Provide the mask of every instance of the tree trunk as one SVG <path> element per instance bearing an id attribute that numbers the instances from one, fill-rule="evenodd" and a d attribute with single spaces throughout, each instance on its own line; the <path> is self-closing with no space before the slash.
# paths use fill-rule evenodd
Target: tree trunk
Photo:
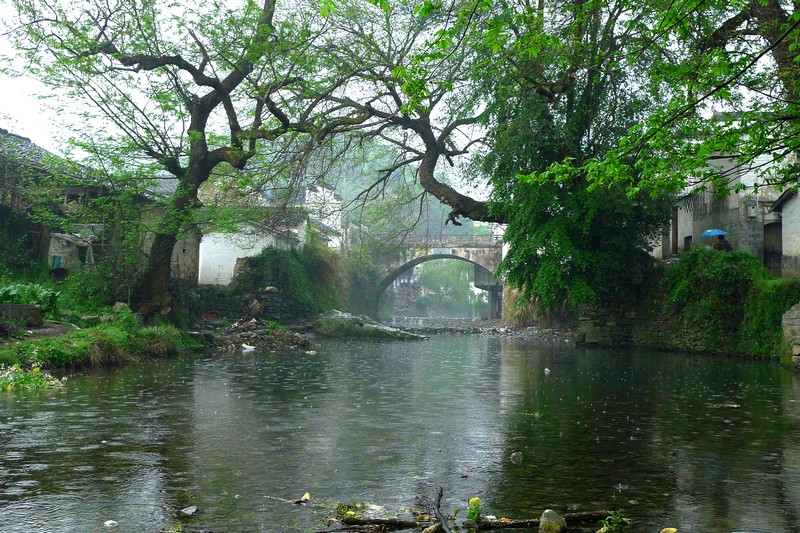
<path id="1" fill-rule="evenodd" d="M 464 217 L 476 221 L 504 223 L 504 219 L 490 214 L 487 203 L 476 200 L 460 193 L 448 185 L 440 182 L 434 178 L 435 167 L 441 154 L 437 146 L 431 143 L 426 143 L 428 145 L 424 156 L 419 166 L 418 171 L 420 182 L 425 191 L 437 198 L 441 203 L 449 205 L 452 209 L 448 216 L 446 223 L 451 222 L 455 225 L 462 225 L 457 221 L 457 217 Z"/>
<path id="2" fill-rule="evenodd" d="M 132 304 L 135 310 L 146 319 L 157 312 L 165 314 L 171 310 L 173 301 L 170 290 L 171 278 L 171 259 L 174 246 L 177 241 L 177 232 L 172 233 L 160 233 L 156 235 L 151 247 L 148 263 L 144 271 L 140 276 L 133 292 Z"/>
<path id="3" fill-rule="evenodd" d="M 177 188 L 171 198 L 163 216 L 157 223 L 154 239 L 150 247 L 147 265 L 136 283 L 132 297 L 132 303 L 135 310 L 146 319 L 156 312 L 167 314 L 173 309 L 173 296 L 170 291 L 171 283 L 171 266 L 173 250 L 182 230 L 186 229 L 193 219 L 193 211 L 198 206 L 197 193 L 200 185 L 210 173 L 209 169 L 201 175 L 185 175 L 181 178 Z"/>
<path id="4" fill-rule="evenodd" d="M 786 99 L 793 103 L 797 101 L 798 66 L 795 62 L 797 55 L 792 49 L 793 38 L 784 34 L 793 22 L 779 0 L 772 0 L 762 1 L 754 0 L 751 4 L 751 8 L 755 14 L 759 33 L 772 47 L 771 54 L 777 65 L 777 74 L 784 87 L 784 94 Z"/>

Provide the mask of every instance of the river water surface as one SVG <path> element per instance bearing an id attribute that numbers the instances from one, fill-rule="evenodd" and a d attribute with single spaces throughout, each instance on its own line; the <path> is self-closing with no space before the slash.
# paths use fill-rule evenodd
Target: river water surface
<path id="1" fill-rule="evenodd" d="M 682 533 L 739 531 L 800 532 L 800 380 L 775 364 L 706 356 L 576 348 L 567 342 L 442 335 L 415 343 L 323 341 L 315 354 L 247 352 L 213 353 L 73 376 L 63 389 L 41 393 L 0 393 L 0 531 L 5 533 L 56 532 L 157 532 L 182 522 L 187 528 L 231 532 L 322 531 L 332 502 L 371 502 L 394 509 L 413 507 L 429 508 L 439 485 L 444 488 L 443 511 L 466 508 L 469 497 L 481 497 L 485 511 L 500 517 L 533 518 L 549 507 L 563 512 L 621 508 L 635 521 L 633 531 L 658 532 L 664 527 L 678 527 Z M 176 510 L 195 504 L 198 514 L 180 522 Z M 308 491 L 316 505 L 290 505 Z M 112 531 L 103 525 L 108 519 L 119 523 Z"/>

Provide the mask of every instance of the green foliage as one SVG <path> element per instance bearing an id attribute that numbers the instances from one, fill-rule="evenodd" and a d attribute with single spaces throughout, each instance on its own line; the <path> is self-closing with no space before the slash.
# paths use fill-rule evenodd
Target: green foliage
<path id="1" fill-rule="evenodd" d="M 200 343 L 171 326 L 143 327 L 134 326 L 133 319 L 123 316 L 117 322 L 113 318 L 96 326 L 74 331 L 59 337 L 42 338 L 19 342 L 0 349 L 0 363 L 10 366 L 17 365 L 24 369 L 40 367 L 52 369 L 63 369 L 108 366 L 123 363 L 133 357 L 148 357 L 172 355 L 181 350 L 198 348 Z"/>
<path id="2" fill-rule="evenodd" d="M 349 309 L 354 312 L 360 314 L 364 314 L 368 309 L 374 297 L 371 293 L 373 289 L 374 280 L 378 278 L 379 271 L 376 263 L 370 256 L 362 251 L 361 253 L 356 252 L 347 256 L 346 261 L 346 267 L 349 280 Z"/>
<path id="3" fill-rule="evenodd" d="M 4 391 L 8 392 L 16 390 L 36 390 L 53 387 L 62 386 L 65 379 L 60 379 L 56 378 L 36 364 L 28 370 L 23 369 L 17 364 L 9 366 L 0 365 L 0 391 Z"/>
<path id="4" fill-rule="evenodd" d="M 360 516 L 366 508 L 366 502 L 359 502 L 347 503 L 337 502 L 336 507 L 336 516 L 342 518 L 355 518 Z"/>
<path id="5" fill-rule="evenodd" d="M 302 251 L 267 248 L 258 255 L 248 260 L 248 266 L 240 274 L 231 286 L 235 294 L 249 294 L 260 291 L 267 286 L 276 286 L 286 298 L 290 298 L 301 311 L 307 314 L 314 314 L 340 306 L 345 302 L 348 286 L 344 261 L 337 253 L 321 244 L 309 242 Z"/>
<path id="6" fill-rule="evenodd" d="M 37 305 L 41 306 L 43 314 L 51 316 L 56 316 L 58 312 L 58 300 L 61 293 L 38 284 L 30 283 L 14 283 L 0 287 L 0 303 L 7 304 L 20 304 Z"/>
<path id="7" fill-rule="evenodd" d="M 437 315 L 448 316 L 474 316 L 479 307 L 485 300 L 485 294 L 477 295 L 473 293 L 471 284 L 475 266 L 464 261 L 440 260 L 427 262 L 422 265 L 417 283 L 428 293 L 418 299 L 419 304 L 434 310 Z"/>
<path id="8" fill-rule="evenodd" d="M 4 315 L 0 316 L 0 339 L 14 336 L 19 335 L 22 328 L 22 324 Z"/>
<path id="9" fill-rule="evenodd" d="M 776 359 L 780 351 L 781 334 L 781 322 L 783 314 L 800 301 L 800 279 L 774 279 L 758 258 L 747 252 L 722 252 L 705 248 L 695 248 L 679 256 L 678 262 L 667 266 L 661 285 L 665 292 L 665 313 L 678 313 L 681 319 L 705 331 L 719 351 Z"/>
<path id="10" fill-rule="evenodd" d="M 491 121 L 490 147 L 480 160 L 480 170 L 493 183 L 492 212 L 509 223 L 504 237 L 510 248 L 500 268 L 509 283 L 520 289 L 522 298 L 535 301 L 540 311 L 559 308 L 576 308 L 608 295 L 633 293 L 651 268 L 650 245 L 670 216 L 670 200 L 655 200 L 643 194 L 630 194 L 624 186 L 595 187 L 590 178 L 591 170 L 584 161 L 604 158 L 653 101 L 632 78 L 636 75 L 618 63 L 629 47 L 637 48 L 637 38 L 603 39 L 619 30 L 613 10 L 636 11 L 630 3 L 590 3 L 552 5 L 558 15 L 544 19 L 542 12 L 523 5 L 494 13 L 488 25 L 483 48 L 498 60 L 479 63 L 475 72 L 483 78 L 483 90 L 490 103 Z M 637 67 L 645 67 L 650 61 L 647 55 L 638 57 Z M 598 70 L 609 73 L 598 77 Z"/>
<path id="11" fill-rule="evenodd" d="M 617 510 L 607 517 L 599 521 L 599 524 L 603 527 L 601 531 L 610 533 L 611 532 L 625 531 L 631 528 L 631 520 L 625 517 L 623 510 Z"/>
<path id="12" fill-rule="evenodd" d="M 736 346 L 739 352 L 766 358 L 775 358 L 780 350 L 782 317 L 791 307 L 800 301 L 800 279 L 766 279 L 758 281 L 754 289 L 746 300 L 744 307 L 744 315 L 741 323 L 737 329 Z"/>
<path id="13" fill-rule="evenodd" d="M 30 267 L 33 260 L 28 251 L 30 232 L 30 221 L 23 214 L 4 205 L 0 205 L 0 249 L 2 253 L 0 257 L 0 277 L 12 270 L 18 270 Z"/>
<path id="14" fill-rule="evenodd" d="M 681 317 L 708 330 L 711 335 L 720 339 L 730 336 L 736 331 L 743 318 L 745 304 L 757 282 L 771 277 L 759 259 L 750 253 L 738 251 L 722 252 L 706 248 L 695 248 L 679 256 L 678 262 L 667 269 L 663 281 L 667 296 L 666 304 L 672 310 L 678 311 Z"/>
<path id="15" fill-rule="evenodd" d="M 334 308 L 341 308 L 347 297 L 348 291 L 348 281 L 345 262 L 341 255 L 324 244 L 316 240 L 312 240 L 303 247 L 300 257 L 303 266 L 310 280 L 316 303 L 317 309 L 326 310 Z"/>
<path id="16" fill-rule="evenodd" d="M 482 505 L 482 501 L 479 497 L 474 497 L 469 500 L 468 504 L 467 515 L 467 519 L 471 520 L 476 522 L 480 520 L 483 510 Z"/>
<path id="17" fill-rule="evenodd" d="M 662 227 L 669 213 L 669 202 L 630 201 L 620 189 L 590 189 L 579 180 L 565 183 L 516 183 L 512 194 L 494 207 L 507 214 L 509 225 L 504 238 L 511 246 L 500 267 L 511 284 L 521 289 L 522 297 L 536 300 L 542 311 L 563 307 L 572 308 L 595 302 L 598 297 L 619 294 L 629 294 L 637 288 L 652 266 L 653 261 L 648 252 L 651 248 L 651 241 Z"/>
<path id="18" fill-rule="evenodd" d="M 313 296 L 310 282 L 300 260 L 299 255 L 296 251 L 285 251 L 270 247 L 264 250 L 258 255 L 249 259 L 247 266 L 232 283 L 232 290 L 237 293 L 251 293 L 270 285 L 274 285 L 284 292 L 290 293 L 295 300 L 306 306 L 313 306 Z"/>
<path id="19" fill-rule="evenodd" d="M 105 306 L 113 303 L 120 287 L 102 276 L 97 269 L 90 266 L 82 266 L 70 270 L 68 278 L 60 285 L 63 295 L 63 309 L 75 312 L 94 312 Z"/>

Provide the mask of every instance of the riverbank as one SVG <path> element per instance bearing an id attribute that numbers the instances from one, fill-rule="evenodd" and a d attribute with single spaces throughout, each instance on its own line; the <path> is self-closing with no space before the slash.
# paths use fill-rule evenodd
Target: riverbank
<path id="1" fill-rule="evenodd" d="M 196 350 L 212 345 L 230 349 L 280 351 L 290 350 L 308 352 L 314 349 L 314 335 L 310 320 L 295 324 L 290 329 L 273 322 L 245 319 L 232 323 L 221 320 L 199 324 L 190 332 L 166 325 L 143 326 L 130 310 L 125 309 L 112 315 L 83 320 L 84 328 L 69 322 L 48 320 L 37 326 L 32 326 L 14 336 L 5 338 L 0 343 L 0 390 L 43 388 L 62 385 L 64 380 L 53 377 L 66 372 L 91 368 L 116 366 L 143 359 L 170 357 L 186 351 Z M 478 323 L 471 322 L 459 325 L 412 327 L 401 327 L 397 330 L 425 337 L 436 335 L 480 335 L 494 337 L 574 342 L 574 331 L 532 327 L 520 328 L 510 326 L 500 321 L 486 321 Z"/>
<path id="2" fill-rule="evenodd" d="M 120 366 L 133 361 L 169 357 L 211 346 L 232 347 L 246 351 L 257 348 L 271 351 L 286 350 L 311 350 L 313 342 L 305 336 L 274 323 L 265 323 L 252 319 L 239 321 L 225 327 L 222 322 L 188 331 L 169 325 L 144 326 L 129 309 L 108 316 L 88 317 L 81 320 L 83 327 L 67 322 L 47 320 L 36 326 L 30 326 L 0 340 L 0 390 L 31 389 L 61 386 L 65 379 L 53 376 L 90 368 Z"/>
<path id="3" fill-rule="evenodd" d="M 83 327 L 69 322 L 45 321 L 40 326 L 30 326 L 4 338 L 0 346 L 0 389 L 5 390 L 42 388 L 61 384 L 64 380 L 56 379 L 52 375 L 88 368 L 116 366 L 135 360 L 173 356 L 181 352 L 198 349 L 203 346 L 203 335 L 190 333 L 169 325 L 146 326 L 141 324 L 134 314 L 127 308 L 106 316 L 83 319 Z"/>

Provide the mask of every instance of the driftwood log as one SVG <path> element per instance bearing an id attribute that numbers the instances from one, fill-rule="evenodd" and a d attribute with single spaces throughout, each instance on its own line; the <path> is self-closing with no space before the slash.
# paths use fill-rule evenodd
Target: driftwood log
<path id="1" fill-rule="evenodd" d="M 492 520 L 482 519 L 477 522 L 470 521 L 462 523 L 462 527 L 480 530 L 513 529 L 538 528 L 541 519 L 534 519 L 510 520 Z M 565 513 L 560 515 L 569 523 L 594 524 L 614 513 L 612 511 L 604 510 L 599 511 L 594 511 Z"/>
<path id="2" fill-rule="evenodd" d="M 341 523 L 350 526 L 382 526 L 387 529 L 405 529 L 426 527 L 433 524 L 430 522 L 416 521 L 391 518 L 372 518 L 350 517 L 344 517 L 340 519 Z"/>
<path id="3" fill-rule="evenodd" d="M 367 518 L 356 516 L 345 516 L 338 519 L 344 527 L 327 531 L 328 533 L 336 531 L 357 531 L 361 532 L 399 530 L 427 528 L 438 524 L 442 533 L 454 533 L 446 517 L 441 512 L 441 502 L 443 498 L 443 488 L 439 487 L 433 508 L 433 514 L 437 521 L 409 520 L 394 518 Z M 478 521 L 466 521 L 462 523 L 462 528 L 480 531 L 485 530 L 510 529 L 538 529 L 540 522 L 540 518 L 515 520 L 507 519 L 489 519 L 483 518 Z M 599 521 L 613 514 L 612 511 L 605 510 L 565 513 L 561 515 L 568 523 L 577 524 L 595 524 Z M 307 503 L 299 501 L 282 500 L 288 503 Z"/>
<path id="4" fill-rule="evenodd" d="M 441 510 L 441 501 L 443 497 L 443 488 L 440 486 L 434 504 L 434 515 L 440 523 L 444 532 L 445 533 L 453 533 L 446 518 L 442 515 Z"/>

